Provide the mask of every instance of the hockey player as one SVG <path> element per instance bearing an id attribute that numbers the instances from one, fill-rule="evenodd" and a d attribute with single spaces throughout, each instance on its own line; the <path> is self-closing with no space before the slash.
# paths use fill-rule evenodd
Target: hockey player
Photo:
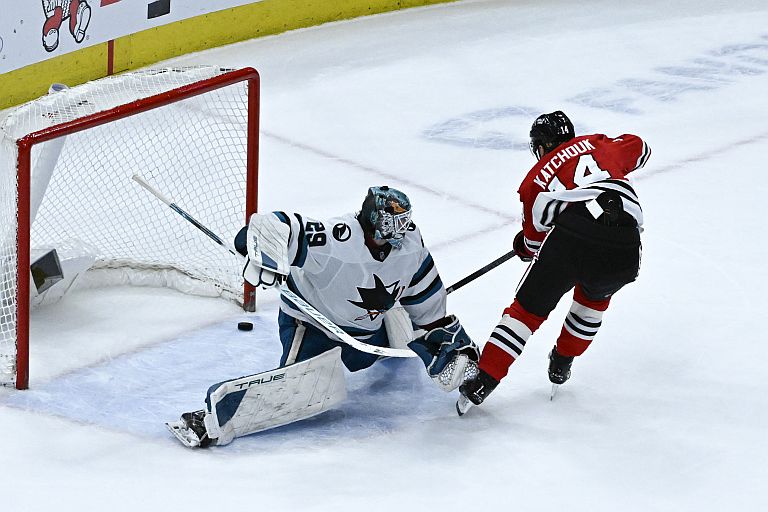
<path id="1" fill-rule="evenodd" d="M 475 367 L 480 351 L 467 335 L 456 317 L 446 314 L 446 292 L 430 253 L 423 243 L 419 229 L 411 221 L 412 207 L 407 195 L 395 189 L 382 186 L 369 188 L 359 213 L 343 215 L 326 221 L 310 219 L 296 213 L 274 212 L 266 215 L 254 214 L 235 239 L 235 248 L 248 258 L 243 277 L 254 286 L 270 287 L 285 282 L 288 289 L 309 303 L 349 335 L 370 345 L 389 347 L 396 341 L 383 322 L 398 301 L 407 314 L 405 330 L 412 330 L 412 325 L 427 332 L 404 341 L 423 361 L 430 376 L 446 390 L 455 389 Z M 312 401 L 295 405 L 279 404 L 280 413 L 296 407 L 296 414 L 279 420 L 257 421 L 255 417 L 265 415 L 251 410 L 241 394 L 255 382 L 261 386 L 277 375 L 288 388 L 290 377 L 287 373 L 270 373 L 233 380 L 232 391 L 215 391 L 228 383 L 217 384 L 209 390 L 206 410 L 182 414 L 182 431 L 172 429 L 179 439 L 191 446 L 227 443 L 236 437 L 300 419 L 324 410 L 325 405 L 309 410 Z M 355 372 L 371 366 L 379 357 L 339 342 L 318 323 L 283 296 L 278 319 L 280 340 L 283 346 L 280 367 L 288 370 L 312 363 L 315 367 L 330 368 L 329 364 L 316 362 L 334 359 L 328 353 L 336 351 L 347 370 Z M 331 390 L 325 394 L 312 390 L 321 400 L 338 402 L 332 381 L 339 372 L 331 368 L 327 379 L 319 378 L 314 388 L 325 386 Z M 313 375 L 323 374 L 319 369 Z"/>
<path id="2" fill-rule="evenodd" d="M 562 296 L 573 288 L 573 301 L 559 336 L 549 355 L 549 378 L 553 385 L 553 392 L 570 377 L 572 361 L 587 349 L 597 333 L 612 296 L 625 285 L 635 280 L 639 272 L 641 248 L 640 234 L 643 218 L 638 198 L 626 175 L 646 164 L 651 152 L 646 143 L 635 135 L 626 134 L 613 138 L 598 134 L 575 137 L 573 125 L 563 112 L 558 111 L 537 117 L 530 131 L 530 149 L 537 162 L 522 181 L 518 191 L 523 209 L 523 227 L 514 240 L 513 247 L 521 260 L 531 263 L 517 290 L 513 303 L 506 309 L 483 349 L 478 374 L 460 387 L 459 414 L 473 405 L 480 405 L 507 374 L 510 366 L 521 354 L 528 340 L 553 310 Z"/>

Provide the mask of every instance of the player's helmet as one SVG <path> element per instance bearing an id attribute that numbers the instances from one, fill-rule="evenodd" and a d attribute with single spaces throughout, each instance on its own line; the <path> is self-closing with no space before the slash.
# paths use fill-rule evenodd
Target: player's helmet
<path id="1" fill-rule="evenodd" d="M 412 209 L 410 201 L 403 192 L 386 186 L 370 187 L 363 203 L 359 218 L 366 232 L 376 240 L 385 240 L 398 249 L 401 245 L 403 237 L 410 226 Z"/>
<path id="2" fill-rule="evenodd" d="M 559 145 L 575 137 L 574 127 L 569 118 L 561 111 L 554 112 L 540 115 L 534 122 L 530 131 L 530 151 L 537 159 L 541 157 L 536 152 L 539 146 L 543 146 L 545 155 Z"/>

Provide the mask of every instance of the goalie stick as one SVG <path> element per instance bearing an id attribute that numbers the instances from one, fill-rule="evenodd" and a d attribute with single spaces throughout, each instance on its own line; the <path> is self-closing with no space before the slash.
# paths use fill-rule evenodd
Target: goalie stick
<path id="1" fill-rule="evenodd" d="M 325 330 L 345 344 L 363 352 L 382 356 L 397 357 L 417 357 L 416 353 L 409 349 L 374 346 L 360 341 L 348 334 L 310 304 L 293 292 L 285 284 L 279 287 L 280 292 L 298 308 L 321 325 Z M 168 206 L 183 218 L 196 227 L 228 252 L 245 262 L 245 257 L 235 250 L 232 246 L 201 223 L 151 185 L 138 174 L 133 174 L 132 179 Z"/>
<path id="2" fill-rule="evenodd" d="M 143 177 L 137 174 L 133 174 L 132 179 L 148 191 L 182 217 L 196 227 L 219 245 L 235 256 L 242 257 L 233 247 L 225 242 L 208 228 L 194 218 L 155 188 L 150 185 Z"/>
<path id="3" fill-rule="evenodd" d="M 316 321 L 328 332 L 342 342 L 362 352 L 391 357 L 417 357 L 416 353 L 409 349 L 382 347 L 367 344 L 354 338 L 342 330 L 339 326 L 332 322 L 315 308 L 293 292 L 285 284 L 279 287 L 281 293 L 298 308 Z M 245 260 L 244 256 L 237 251 L 228 243 L 152 186 L 140 175 L 134 174 L 131 178 L 179 215 L 206 235 L 218 245 L 236 257 Z M 516 251 L 512 250 L 445 289 L 448 295 L 515 256 Z M 457 411 L 461 417 L 474 405 L 461 395 L 456 405 Z M 186 445 L 190 446 L 189 442 L 181 432 L 179 425 L 168 423 L 168 427 L 175 436 Z"/>
<path id="4" fill-rule="evenodd" d="M 416 353 L 409 349 L 374 346 L 360 341 L 349 335 L 315 308 L 283 284 L 279 287 L 281 294 L 307 315 L 312 318 L 328 332 L 345 344 L 363 352 L 382 356 L 397 357 L 417 357 Z M 244 256 L 238 252 L 228 243 L 147 182 L 141 175 L 133 174 L 132 179 L 220 246 L 231 254 L 245 261 Z M 457 282 L 445 290 L 448 294 L 476 279 L 514 256 L 516 251 L 512 250 Z"/>
<path id="5" fill-rule="evenodd" d="M 514 257 L 516 253 L 514 249 L 462 279 L 446 289 L 448 294 L 476 279 L 496 267 Z M 460 394 L 456 404 L 456 411 L 460 417 L 467 413 L 474 404 L 464 395 Z M 553 389 L 550 400 L 554 397 L 556 390 L 553 385 Z"/>

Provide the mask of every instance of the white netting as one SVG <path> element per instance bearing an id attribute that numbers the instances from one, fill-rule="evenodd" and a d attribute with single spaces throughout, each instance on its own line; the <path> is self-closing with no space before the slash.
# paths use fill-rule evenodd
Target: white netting
<path id="1" fill-rule="evenodd" d="M 118 277 L 104 282 L 174 286 L 186 292 L 217 295 L 242 302 L 242 281 L 240 263 L 133 181 L 130 177 L 136 172 L 220 236 L 230 239 L 245 222 L 247 119 L 247 81 L 238 83 L 32 147 L 31 205 L 33 222 L 29 245 L 52 247 L 67 240 L 77 240 L 96 248 L 99 254 L 93 275 L 106 275 L 104 269 L 119 269 Z M 49 95 L 15 109 L 0 126 L 0 213 L 2 217 L 0 260 L 0 383 L 8 384 L 13 380 L 16 348 L 16 290 L 17 272 L 16 233 L 17 219 L 16 190 L 17 140 L 30 133 L 226 73 L 224 69 L 209 67 L 148 70 L 103 79 Z M 147 270 L 159 270 L 160 279 L 148 279 Z M 132 269 L 141 270 L 134 277 Z"/>
<path id="2" fill-rule="evenodd" d="M 0 195 L 0 213 L 2 220 L 0 224 L 0 383 L 8 385 L 15 375 L 16 303 L 15 305 L 16 283 L 16 228 L 17 224 L 16 207 L 15 144 L 4 139 L 0 139 Z M 6 172 L 7 168 L 14 172 Z"/>

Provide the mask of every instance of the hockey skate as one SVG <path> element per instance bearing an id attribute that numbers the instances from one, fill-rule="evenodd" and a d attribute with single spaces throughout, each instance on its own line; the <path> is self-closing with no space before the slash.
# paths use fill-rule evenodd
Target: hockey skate
<path id="1" fill-rule="evenodd" d="M 553 347 L 549 355 L 549 362 L 548 373 L 550 381 L 552 385 L 550 400 L 553 400 L 559 386 L 566 382 L 569 378 L 571 374 L 571 368 L 574 358 L 573 356 L 564 356 L 558 353 L 555 346 Z"/>
<path id="2" fill-rule="evenodd" d="M 166 425 L 171 433 L 183 444 L 191 449 L 196 447 L 205 448 L 215 443 L 208 436 L 204 421 L 205 413 L 203 409 L 198 411 L 183 413 L 180 420 L 175 422 L 167 422 Z"/>
<path id="3" fill-rule="evenodd" d="M 494 389 L 498 386 L 499 382 L 483 370 L 480 369 L 476 377 L 466 381 L 459 387 L 460 395 L 456 405 L 457 412 L 459 416 L 463 416 L 473 405 L 480 405 Z"/>

